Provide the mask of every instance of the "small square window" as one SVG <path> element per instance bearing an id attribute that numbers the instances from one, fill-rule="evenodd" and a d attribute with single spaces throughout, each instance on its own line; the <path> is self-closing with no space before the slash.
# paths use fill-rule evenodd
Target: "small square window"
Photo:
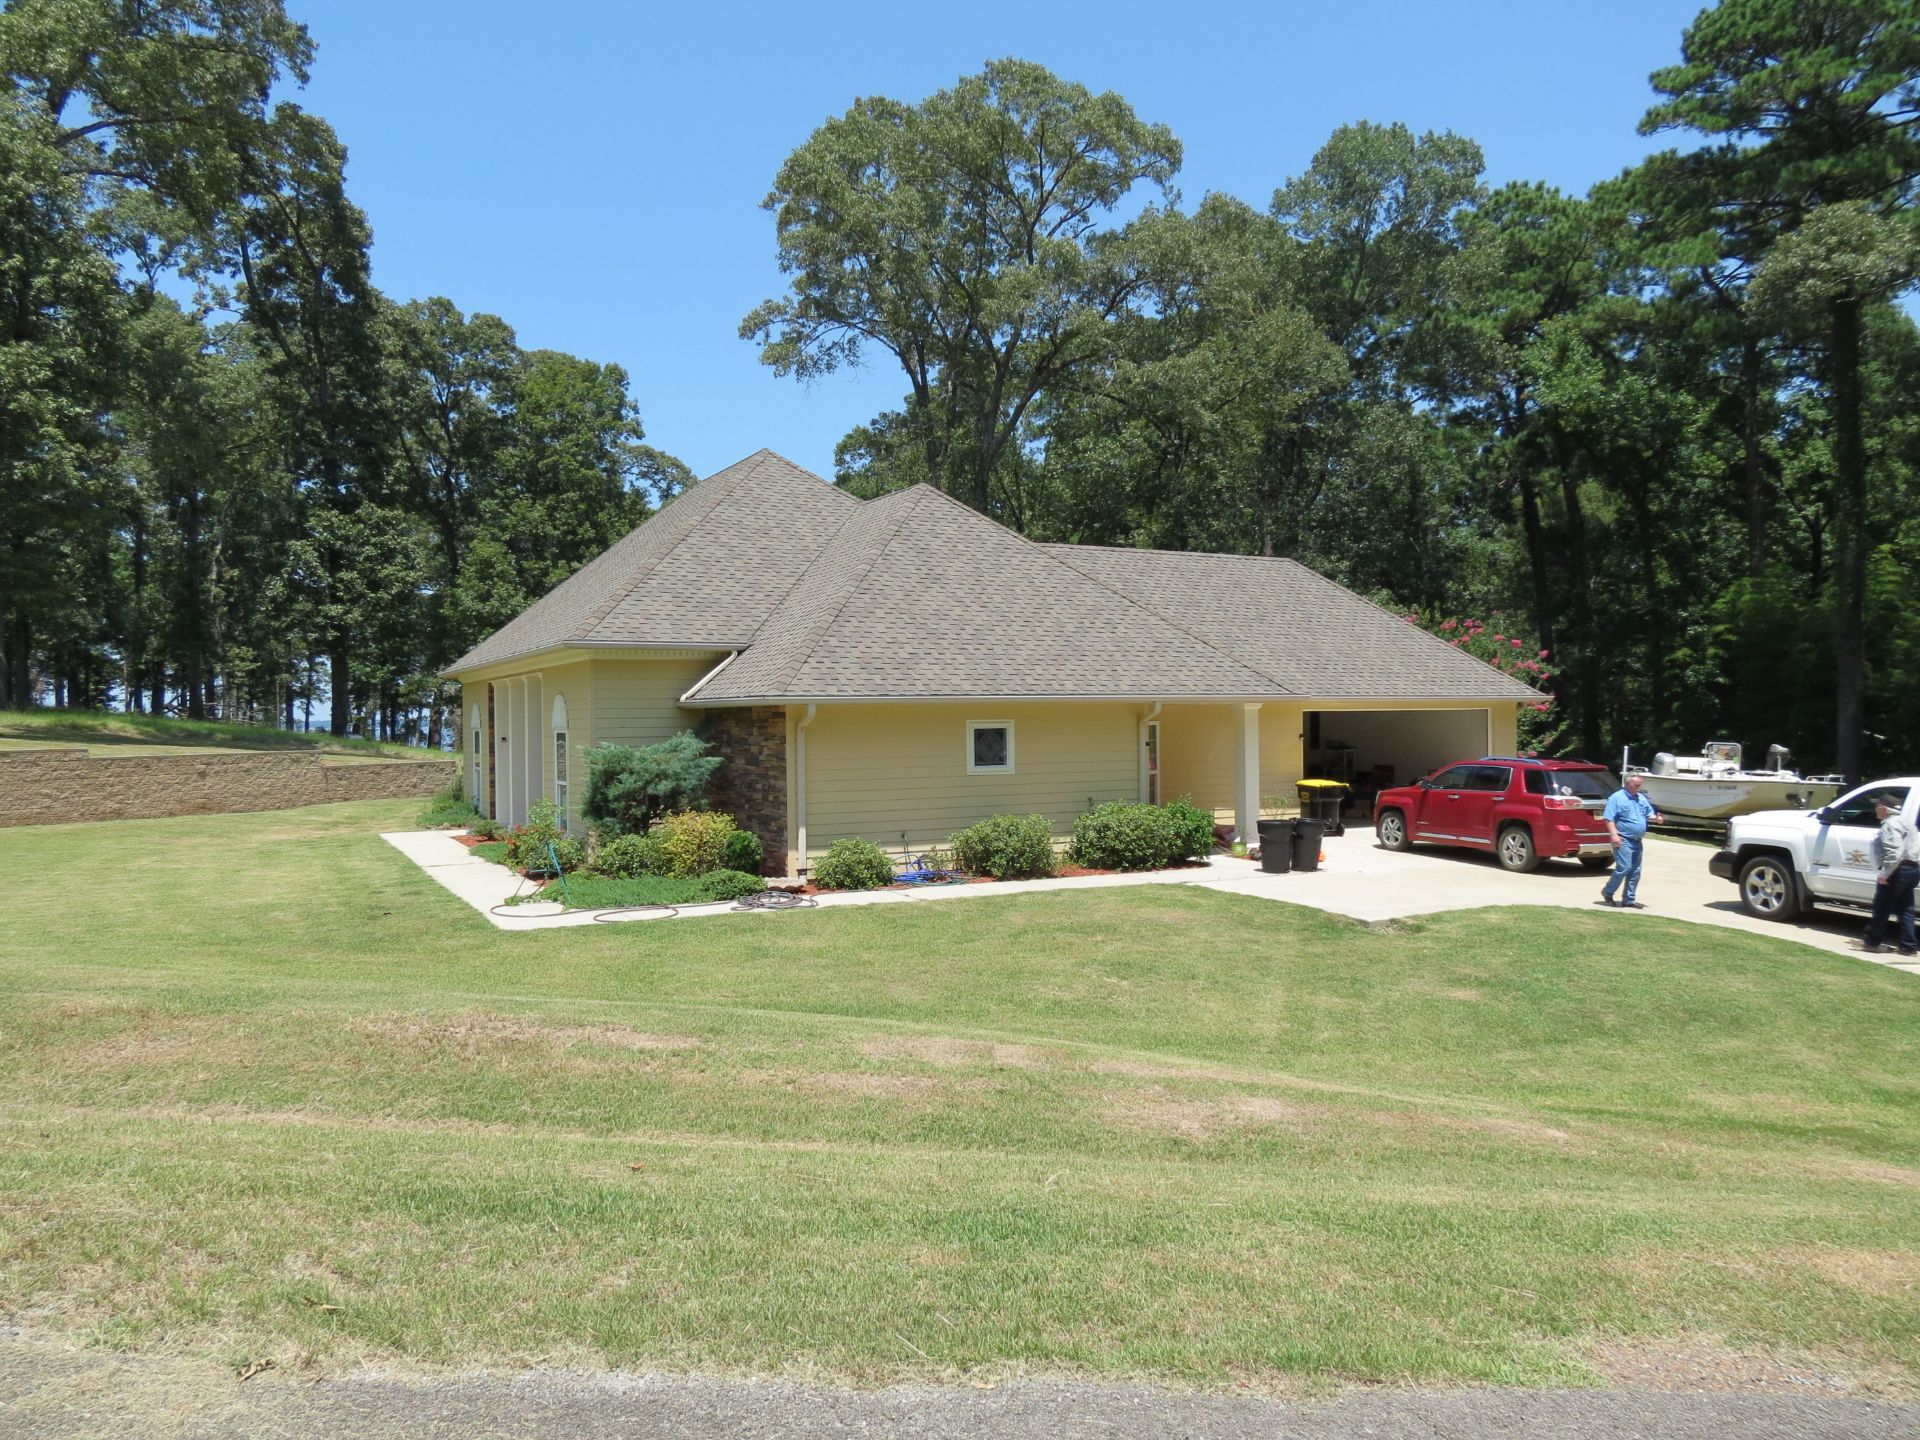
<path id="1" fill-rule="evenodd" d="M 968 722 L 967 729 L 967 770 L 968 774 L 987 773 L 1014 773 L 1014 740 L 1012 723 L 1005 721 Z"/>

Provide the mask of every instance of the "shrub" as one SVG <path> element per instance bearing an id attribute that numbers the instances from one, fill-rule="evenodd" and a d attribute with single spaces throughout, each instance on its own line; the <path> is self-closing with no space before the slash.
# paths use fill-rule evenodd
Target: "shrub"
<path id="1" fill-rule="evenodd" d="M 585 752 L 589 770 L 581 812 L 587 819 L 605 824 L 618 833 L 643 834 L 655 821 L 673 812 L 691 810 L 703 804 L 706 790 L 723 757 L 706 753 L 712 748 L 688 730 L 656 744 L 638 748 L 609 744 L 591 747 Z"/>
<path id="2" fill-rule="evenodd" d="M 951 836 L 950 843 L 957 866 L 968 873 L 990 875 L 997 879 L 1049 876 L 1055 871 L 1050 822 L 1042 815 L 1015 816 L 1003 815 L 989 817 Z"/>
<path id="3" fill-rule="evenodd" d="M 1216 844 L 1215 817 L 1212 811 L 1195 806 L 1190 795 L 1183 795 L 1162 807 L 1176 838 L 1175 862 L 1191 858 L 1203 858 L 1212 854 Z"/>
<path id="4" fill-rule="evenodd" d="M 1071 851 L 1077 862 L 1091 867 L 1127 870 L 1161 868 L 1210 851 L 1213 844 L 1212 815 L 1195 808 L 1186 797 L 1164 806 L 1115 800 L 1097 806 L 1076 818 Z"/>
<path id="5" fill-rule="evenodd" d="M 736 832 L 732 816 L 723 813 L 702 811 L 682 811 L 660 820 L 652 832 L 661 842 L 668 875 L 693 877 L 723 868 L 729 837 Z"/>
<path id="6" fill-rule="evenodd" d="M 766 882 L 758 876 L 730 869 L 719 869 L 703 875 L 695 882 L 699 900 L 707 902 L 729 901 L 766 890 Z"/>
<path id="7" fill-rule="evenodd" d="M 648 875 L 663 875 L 667 873 L 667 863 L 663 844 L 659 836 L 650 833 L 643 835 L 622 835 L 603 842 L 594 851 L 591 868 L 595 873 L 612 878 L 630 879 Z"/>
<path id="8" fill-rule="evenodd" d="M 559 811 L 549 799 L 541 798 L 530 807 L 527 822 L 507 833 L 508 864 L 529 873 L 554 873 L 554 856 L 558 856 L 560 872 L 566 873 L 584 864 L 586 857 L 585 847 L 578 841 L 565 836 L 559 826 Z"/>
<path id="9" fill-rule="evenodd" d="M 891 859 L 879 845 L 861 838 L 847 837 L 834 841 L 813 871 L 812 878 L 823 888 L 846 890 L 862 890 L 882 887 L 893 882 L 894 869 Z"/>
<path id="10" fill-rule="evenodd" d="M 418 817 L 417 824 L 422 828 L 466 828 L 472 826 L 480 817 L 468 798 L 462 781 L 457 777 L 432 796 L 427 807 Z"/>
<path id="11" fill-rule="evenodd" d="M 484 841 L 501 841 L 506 833 L 506 827 L 499 821 L 489 817 L 482 817 L 470 826 L 470 832 Z"/>
<path id="12" fill-rule="evenodd" d="M 759 838 L 750 831 L 736 829 L 727 836 L 723 848 L 722 864 L 724 869 L 754 875 L 760 874 L 764 860 L 764 851 Z"/>

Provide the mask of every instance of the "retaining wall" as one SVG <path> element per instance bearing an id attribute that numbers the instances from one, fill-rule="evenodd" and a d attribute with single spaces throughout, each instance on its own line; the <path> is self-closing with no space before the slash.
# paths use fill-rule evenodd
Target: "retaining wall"
<path id="1" fill-rule="evenodd" d="M 217 754 L 101 756 L 79 748 L 0 751 L 0 827 L 199 814 L 259 811 L 352 800 L 430 796 L 449 784 L 457 774 L 456 760 L 326 762 L 316 753 L 237 752 Z"/>

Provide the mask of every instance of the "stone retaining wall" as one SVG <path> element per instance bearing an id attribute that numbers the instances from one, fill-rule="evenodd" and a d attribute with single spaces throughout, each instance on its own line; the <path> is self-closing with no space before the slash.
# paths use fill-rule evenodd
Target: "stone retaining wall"
<path id="1" fill-rule="evenodd" d="M 0 827 L 199 814 L 259 811 L 352 800 L 431 796 L 457 777 L 458 764 L 453 759 L 327 762 L 317 753 L 238 752 L 214 754 L 115 756 L 90 755 L 86 750 L 45 748 L 0 752 Z"/>

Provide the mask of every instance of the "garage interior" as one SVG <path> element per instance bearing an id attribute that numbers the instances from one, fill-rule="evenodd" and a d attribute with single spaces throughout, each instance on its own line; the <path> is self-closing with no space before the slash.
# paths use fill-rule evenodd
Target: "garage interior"
<path id="1" fill-rule="evenodd" d="M 1451 763 L 1487 755 L 1492 732 L 1489 713 L 1486 709 L 1430 710 L 1329 710 L 1305 712 L 1304 776 L 1340 780 L 1351 786 L 1346 813 L 1359 818 L 1371 813 L 1372 799 L 1385 788 L 1407 784 Z"/>

